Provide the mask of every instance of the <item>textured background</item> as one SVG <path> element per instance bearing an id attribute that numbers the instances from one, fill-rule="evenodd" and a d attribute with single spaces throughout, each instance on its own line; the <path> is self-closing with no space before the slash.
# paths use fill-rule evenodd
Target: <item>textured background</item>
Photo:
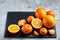
<path id="1" fill-rule="evenodd" d="M 7 13 L 9 11 L 35 11 L 35 9 L 39 7 L 43 7 L 47 9 L 47 10 L 51 9 L 54 10 L 55 14 L 55 17 L 57 21 L 56 25 L 57 37 L 58 38 L 52 38 L 54 39 L 50 38 L 44 39 L 46 38 L 42 39 L 43 38 L 39 39 L 32 39 L 35 40 L 60 40 L 60 26 L 59 28 L 60 24 L 60 0 L 0 0 L 0 40 L 25 40 L 23 39 L 17 39 L 11 38 L 13 39 L 9 38 L 4 38 L 4 34 L 6 21 Z M 24 39 L 27 40 L 29 39 Z M 31 40 L 30 38 L 29 40 Z"/>

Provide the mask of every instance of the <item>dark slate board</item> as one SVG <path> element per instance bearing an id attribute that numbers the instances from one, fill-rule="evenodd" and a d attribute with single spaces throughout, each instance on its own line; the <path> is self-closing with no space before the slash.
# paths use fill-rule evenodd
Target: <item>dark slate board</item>
<path id="1" fill-rule="evenodd" d="M 56 38 L 56 33 L 55 31 L 55 34 L 52 36 L 48 34 L 44 36 L 40 35 L 37 37 L 34 36 L 33 33 L 34 32 L 30 33 L 32 34 L 26 35 L 21 32 L 21 29 L 17 34 L 13 34 L 15 35 L 9 33 L 7 29 L 10 24 L 17 24 L 19 22 L 17 21 L 21 19 L 25 19 L 30 15 L 34 15 L 34 12 L 8 12 L 7 17 L 6 25 L 5 29 L 5 33 L 4 37 L 6 38 Z M 56 31 L 56 29 L 55 26 L 53 29 Z M 34 30 L 36 30 L 35 28 Z"/>

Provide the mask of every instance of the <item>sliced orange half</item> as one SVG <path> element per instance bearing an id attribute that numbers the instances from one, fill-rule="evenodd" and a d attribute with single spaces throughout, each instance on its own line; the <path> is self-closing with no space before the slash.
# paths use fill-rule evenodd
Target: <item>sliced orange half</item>
<path id="1" fill-rule="evenodd" d="M 20 29 L 20 27 L 19 26 L 15 24 L 12 24 L 8 26 L 8 30 L 9 32 L 14 34 L 18 32 Z"/>
<path id="2" fill-rule="evenodd" d="M 42 21 L 40 19 L 36 18 L 32 20 L 31 25 L 34 27 L 32 28 L 38 29 L 42 27 Z"/>

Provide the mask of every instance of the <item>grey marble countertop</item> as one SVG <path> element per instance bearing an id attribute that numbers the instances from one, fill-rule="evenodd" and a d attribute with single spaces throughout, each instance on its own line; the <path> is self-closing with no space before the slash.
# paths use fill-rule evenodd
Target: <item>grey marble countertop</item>
<path id="1" fill-rule="evenodd" d="M 42 39 L 43 38 L 39 39 L 34 39 L 33 40 L 60 40 L 60 0 L 0 0 L 0 40 L 24 40 L 19 38 L 19 39 L 14 38 L 16 39 L 12 38 L 4 38 L 5 24 L 6 24 L 7 12 L 10 11 L 35 11 L 35 9 L 39 7 L 43 7 L 47 9 L 45 10 L 49 10 L 50 9 L 54 10 L 55 13 L 55 17 L 57 21 L 56 25 L 56 29 L 57 33 L 56 31 L 57 35 L 57 38 L 52 38 L 54 39 L 50 38 L 46 38 Z M 32 40 L 32 39 L 29 39 L 29 40 L 31 40 Z M 24 39 L 27 40 L 27 39 Z"/>

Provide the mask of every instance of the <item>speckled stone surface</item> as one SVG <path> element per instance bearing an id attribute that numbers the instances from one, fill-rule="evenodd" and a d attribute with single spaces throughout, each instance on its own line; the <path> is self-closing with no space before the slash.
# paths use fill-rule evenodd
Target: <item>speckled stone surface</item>
<path id="1" fill-rule="evenodd" d="M 52 9 L 52 11 L 53 9 L 55 13 L 55 17 L 57 21 L 56 26 L 56 32 L 57 30 L 56 34 L 57 32 L 57 38 L 52 38 L 54 39 L 50 38 L 46 38 L 42 39 L 43 38 L 39 39 L 34 39 L 34 38 L 32 39 L 28 38 L 29 39 L 26 38 L 25 40 L 29 40 L 28 39 L 31 40 L 60 40 L 60 0 L 0 0 L 0 40 L 24 40 L 24 39 L 22 39 L 18 38 L 20 39 L 12 38 L 4 38 L 5 24 L 6 24 L 7 12 L 10 11 L 35 11 L 35 9 L 39 7 L 43 7 L 47 9 L 48 10 Z"/>

